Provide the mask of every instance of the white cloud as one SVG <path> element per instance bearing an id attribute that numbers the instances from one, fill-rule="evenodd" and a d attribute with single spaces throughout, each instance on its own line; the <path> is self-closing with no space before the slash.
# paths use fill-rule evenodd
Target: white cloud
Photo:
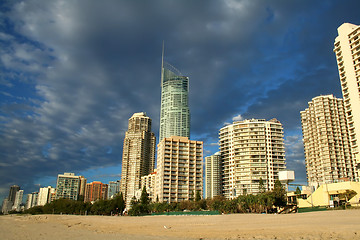
<path id="1" fill-rule="evenodd" d="M 240 114 L 239 114 L 231 119 L 234 121 L 242 121 L 243 119 L 242 115 Z"/>

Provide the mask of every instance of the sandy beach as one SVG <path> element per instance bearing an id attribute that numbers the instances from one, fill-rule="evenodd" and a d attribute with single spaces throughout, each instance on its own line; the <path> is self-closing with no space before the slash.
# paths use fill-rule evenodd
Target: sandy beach
<path id="1" fill-rule="evenodd" d="M 21 239 L 106 239 L 228 239 L 360 239 L 360 210 L 340 210 L 338 211 L 330 211 L 290 214 L 285 215 L 263 214 L 238 214 L 207 216 L 146 216 L 142 217 L 92 216 L 60 215 L 12 215 L 0 216 L 0 239 L 4 240 Z"/>

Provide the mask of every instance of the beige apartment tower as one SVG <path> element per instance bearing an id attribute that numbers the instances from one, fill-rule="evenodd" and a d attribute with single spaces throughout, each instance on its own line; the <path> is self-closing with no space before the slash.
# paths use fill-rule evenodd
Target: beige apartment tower
<path id="1" fill-rule="evenodd" d="M 338 35 L 335 40 L 334 45 L 334 53 L 335 51 L 338 67 L 340 80 L 341 84 L 346 115 L 350 138 L 352 157 L 358 170 L 355 173 L 355 180 L 359 182 L 360 160 L 360 83 L 360 26 L 348 23 L 343 23 L 338 29 Z"/>
<path id="2" fill-rule="evenodd" d="M 237 196 L 245 194 L 255 194 L 259 192 L 259 185 L 260 179 L 262 179 L 266 190 L 273 190 L 275 181 L 278 179 L 278 173 L 285 169 L 285 155 L 283 129 L 282 125 L 278 120 L 274 119 L 267 121 L 263 119 L 251 119 L 249 120 L 237 121 L 220 129 L 219 133 L 220 145 L 220 152 L 222 156 L 223 178 L 222 182 L 224 196 L 228 199 L 236 198 Z"/>
<path id="3" fill-rule="evenodd" d="M 151 130 L 151 119 L 143 112 L 138 113 L 134 113 L 132 117 L 129 120 L 128 130 L 125 135 L 123 148 L 122 167 L 122 175 L 121 179 L 120 192 L 122 192 L 125 200 L 126 206 L 129 207 L 131 200 L 141 188 L 141 177 L 153 172 L 155 161 L 155 151 L 156 139 L 154 134 Z"/>
<path id="4" fill-rule="evenodd" d="M 313 186 L 316 188 L 322 184 L 336 182 L 343 180 L 354 180 L 354 164 L 352 160 L 349 136 L 348 131 L 343 100 L 330 95 L 314 97 L 309 103 L 309 107 L 303 111 L 300 112 L 301 116 L 305 157 L 307 176 L 309 186 Z"/>
<path id="5" fill-rule="evenodd" d="M 220 152 L 218 152 L 210 156 L 206 157 L 205 158 L 205 196 L 207 199 L 222 195 L 222 185 L 221 187 L 222 181 L 221 183 L 222 175 L 222 160 Z"/>
<path id="6" fill-rule="evenodd" d="M 158 198 L 160 202 L 179 202 L 194 199 L 197 191 L 202 195 L 203 183 L 203 172 L 202 168 L 203 154 L 203 141 L 198 141 L 190 140 L 186 137 L 173 136 L 163 138 L 162 140 L 158 145 L 157 162 L 156 187 L 154 199 Z"/>

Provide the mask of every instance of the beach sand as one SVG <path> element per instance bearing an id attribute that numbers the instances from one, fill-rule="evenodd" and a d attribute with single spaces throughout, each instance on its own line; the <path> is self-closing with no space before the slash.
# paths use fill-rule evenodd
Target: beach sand
<path id="1" fill-rule="evenodd" d="M 31 239 L 91 239 L 169 239 L 173 240 L 180 239 L 302 239 L 360 239 L 360 210 L 339 210 L 337 211 L 329 211 L 289 214 L 285 215 L 265 214 L 238 214 L 203 216 L 145 216 L 141 217 L 101 216 L 52 215 L 12 215 L 0 216 L 0 240 Z"/>

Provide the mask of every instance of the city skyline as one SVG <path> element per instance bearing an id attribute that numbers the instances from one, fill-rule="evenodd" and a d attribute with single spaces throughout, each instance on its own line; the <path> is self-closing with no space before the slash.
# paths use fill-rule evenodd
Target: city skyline
<path id="1" fill-rule="evenodd" d="M 162 41 L 166 42 L 166 58 L 190 78 L 189 102 L 191 114 L 191 139 L 204 141 L 204 158 L 218 151 L 218 129 L 235 120 L 255 118 L 277 118 L 284 126 L 287 167 L 295 171 L 297 181 L 306 183 L 305 165 L 302 142 L 300 112 L 314 96 L 329 94 L 342 98 L 336 60 L 333 50 L 338 27 L 345 22 L 360 25 L 360 17 L 357 11 L 360 5 L 359 1 L 271 1 L 205 1 L 193 1 L 148 3 L 144 1 L 130 2 L 115 1 L 104 3 L 88 0 L 84 9 L 84 2 L 34 1 L 3 1 L 0 5 L 0 72 L 1 129 L 0 192 L 1 198 L 7 197 L 9 186 L 17 184 L 30 193 L 42 186 L 55 186 L 57 173 L 72 172 L 87 177 L 89 181 L 109 182 L 120 178 L 122 147 L 128 117 L 135 112 L 146 112 L 153 121 L 153 131 L 156 137 L 159 131 L 160 101 L 159 67 L 161 60 L 160 52 Z"/>

